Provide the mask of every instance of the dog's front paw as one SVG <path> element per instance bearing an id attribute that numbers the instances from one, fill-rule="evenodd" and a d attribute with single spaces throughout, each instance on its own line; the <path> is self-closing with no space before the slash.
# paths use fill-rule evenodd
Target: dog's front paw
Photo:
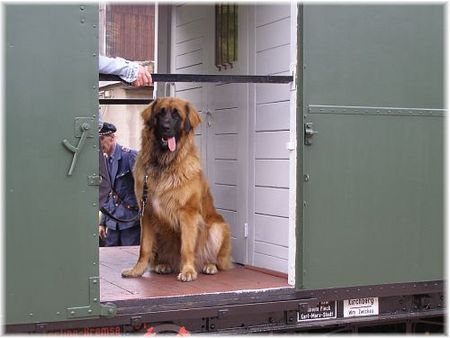
<path id="1" fill-rule="evenodd" d="M 121 275 L 126 278 L 133 278 L 140 277 L 143 275 L 144 271 L 141 272 L 134 268 L 129 268 L 131 269 L 126 269 L 122 270 Z"/>
<path id="2" fill-rule="evenodd" d="M 190 267 L 186 267 L 188 268 L 183 268 L 181 272 L 179 274 L 177 278 L 180 281 L 186 282 L 191 281 L 193 281 L 197 279 L 197 273 L 194 268 Z"/>
<path id="3" fill-rule="evenodd" d="M 203 268 L 203 273 L 208 274 L 216 274 L 218 271 L 217 266 L 215 264 L 209 263 L 207 264 L 205 264 Z"/>
<path id="4" fill-rule="evenodd" d="M 154 269 L 155 272 L 159 274 L 168 274 L 172 272 L 170 265 L 166 264 L 157 264 Z"/>

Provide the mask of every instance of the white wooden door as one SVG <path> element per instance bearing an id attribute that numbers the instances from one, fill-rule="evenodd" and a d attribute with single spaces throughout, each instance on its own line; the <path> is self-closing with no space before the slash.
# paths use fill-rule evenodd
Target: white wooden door
<path id="1" fill-rule="evenodd" d="M 218 211 L 225 217 L 232 229 L 233 258 L 237 262 L 250 264 L 283 272 L 288 272 L 289 250 L 289 235 L 292 231 L 293 213 L 296 204 L 290 201 L 296 185 L 292 181 L 292 157 L 286 146 L 295 136 L 295 115 L 290 107 L 293 102 L 289 84 L 256 84 L 177 83 L 175 92 L 177 96 L 190 100 L 202 112 L 203 122 L 197 133 L 196 139 L 201 150 L 204 167 Z M 171 73 L 226 74 L 290 75 L 290 69 L 293 44 L 291 6 L 287 3 L 274 5 L 238 5 L 238 59 L 231 68 L 219 71 L 215 66 L 215 5 L 180 5 L 172 7 L 172 48 Z"/>
<path id="2" fill-rule="evenodd" d="M 207 108 L 208 114 L 206 122 L 206 142 L 207 156 L 206 163 L 210 185 L 215 202 L 215 206 L 231 226 L 232 234 L 233 258 L 235 262 L 248 263 L 247 250 L 248 226 L 247 214 L 248 206 L 248 174 L 249 152 L 248 135 L 249 105 L 248 84 L 225 83 L 212 83 L 207 85 Z M 209 56 L 206 68 L 208 74 L 233 75 L 248 74 L 248 55 L 247 28 L 246 20 L 247 16 L 247 6 L 238 5 L 238 57 L 232 68 L 218 70 L 215 65 L 215 42 L 214 29 L 210 30 L 210 43 L 208 49 L 204 54 Z M 214 5 L 211 5 L 208 27 L 215 28 L 215 18 Z"/>
<path id="3" fill-rule="evenodd" d="M 292 211 L 295 207 L 290 196 L 295 188 L 295 183 L 290 174 L 290 166 L 292 166 L 292 157 L 286 145 L 295 138 L 295 110 L 290 109 L 292 96 L 289 84 L 256 84 L 253 97 L 254 107 L 249 129 L 250 141 L 254 149 L 251 162 L 252 166 L 251 171 L 253 176 L 249 187 L 250 195 L 249 221 L 253 230 L 249 248 L 252 265 L 288 273 L 290 224 L 294 219 Z M 289 3 L 258 5 L 253 7 L 253 13 L 249 22 L 249 34 L 253 50 L 250 54 L 250 67 L 255 74 L 266 75 L 290 75 L 291 55 L 293 44 L 291 13 L 292 9 Z"/>
<path id="4" fill-rule="evenodd" d="M 248 196 L 247 183 L 248 143 L 247 132 L 248 118 L 248 103 L 247 84 L 185 83 L 177 83 L 174 91 L 176 96 L 190 100 L 201 113 L 203 122 L 196 132 L 196 141 L 201 153 L 204 171 L 208 179 L 216 207 L 230 225 L 232 230 L 233 258 L 235 262 L 247 263 L 246 223 Z M 172 44 L 171 69 L 172 73 L 187 74 L 248 74 L 246 48 L 239 48 L 238 60 L 233 69 L 219 72 L 214 65 L 215 37 L 215 9 L 214 5 L 188 5 L 172 6 L 171 40 Z M 240 26 L 239 37 L 239 47 L 247 45 L 245 33 Z M 245 20 L 239 11 L 239 20 Z"/>

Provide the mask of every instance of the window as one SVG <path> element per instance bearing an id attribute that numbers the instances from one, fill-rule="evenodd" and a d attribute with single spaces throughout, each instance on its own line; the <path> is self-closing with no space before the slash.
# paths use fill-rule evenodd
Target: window
<path id="1" fill-rule="evenodd" d="M 129 60 L 138 61 L 154 61 L 155 8 L 154 4 L 150 5 L 117 3 L 108 3 L 100 4 L 100 53 L 108 56 L 115 57 L 119 56 Z"/>
<path id="2" fill-rule="evenodd" d="M 216 27 L 215 44 L 216 48 L 215 55 L 215 65 L 219 70 L 225 70 L 233 67 L 233 63 L 237 61 L 237 53 L 238 15 L 237 11 L 238 11 L 237 5 L 229 4 L 224 5 L 215 5 Z"/>

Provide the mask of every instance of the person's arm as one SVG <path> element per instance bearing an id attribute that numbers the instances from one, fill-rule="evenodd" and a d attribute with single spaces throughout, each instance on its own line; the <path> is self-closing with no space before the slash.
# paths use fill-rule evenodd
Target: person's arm
<path id="1" fill-rule="evenodd" d="M 119 57 L 115 58 L 105 57 L 107 56 L 99 55 L 99 73 L 104 74 L 109 74 L 118 75 L 120 78 L 136 87 L 142 86 L 146 86 L 151 85 L 152 81 L 150 73 L 142 66 L 135 62 L 129 61 Z"/>
<path id="2" fill-rule="evenodd" d="M 128 158 L 129 164 L 129 166 L 132 172 L 133 172 L 134 166 L 136 159 L 137 155 L 137 151 L 135 150 L 131 150 Z"/>

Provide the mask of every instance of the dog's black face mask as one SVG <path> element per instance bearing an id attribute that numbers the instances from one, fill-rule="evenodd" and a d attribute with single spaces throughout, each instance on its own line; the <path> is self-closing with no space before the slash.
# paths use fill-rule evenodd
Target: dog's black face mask
<path id="1" fill-rule="evenodd" d="M 182 120 L 176 108 L 163 108 L 154 116 L 155 130 L 155 134 L 156 138 L 161 146 L 162 150 L 169 150 L 172 152 L 176 150 L 176 147 L 181 135 L 181 126 Z"/>

